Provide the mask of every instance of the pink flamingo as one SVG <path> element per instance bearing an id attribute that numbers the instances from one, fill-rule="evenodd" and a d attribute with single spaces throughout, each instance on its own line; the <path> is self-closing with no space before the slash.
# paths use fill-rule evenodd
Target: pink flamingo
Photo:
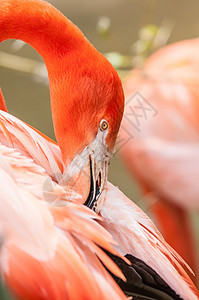
<path id="1" fill-rule="evenodd" d="M 2 210 L 0 214 L 1 235 L 5 238 L 1 248 L 1 267 L 3 276 L 6 283 L 17 298 L 23 299 L 124 299 L 124 295 L 119 287 L 120 286 L 125 294 L 146 299 L 180 299 L 199 299 L 197 290 L 181 265 L 185 263 L 178 255 L 164 240 L 148 217 L 116 188 L 107 182 L 108 165 L 122 118 L 124 101 L 122 86 L 117 73 L 107 60 L 95 49 L 75 26 L 57 10 L 45 1 L 37 0 L 2 0 L 0 4 L 0 32 L 1 40 L 12 38 L 21 39 L 33 46 L 43 57 L 47 67 L 49 76 L 53 121 L 58 145 L 28 125 L 6 112 L 5 103 L 1 94 L 0 130 L 0 165 Z M 125 279 L 117 265 L 122 269 L 127 280 L 121 282 L 118 278 Z M 113 241 L 111 235 L 117 243 L 114 248 L 110 245 Z M 105 270 L 100 261 L 111 273 L 115 280 Z M 91 207 L 96 213 L 81 205 Z M 127 254 L 128 260 L 122 256 Z"/>
<path id="2" fill-rule="evenodd" d="M 127 99 L 139 90 L 141 97 L 144 97 L 143 103 L 149 110 L 147 111 L 148 117 L 145 121 L 141 110 L 137 111 L 138 115 L 140 112 L 143 118 L 138 117 L 142 124 L 139 133 L 132 124 L 126 117 L 129 113 L 130 105 L 126 106 L 120 137 L 125 138 L 127 128 L 133 135 L 135 132 L 135 138 L 130 140 L 121 150 L 122 155 L 130 171 L 137 179 L 141 186 L 146 197 L 151 205 L 150 210 L 167 242 L 183 257 L 196 272 L 196 262 L 197 258 L 188 215 L 187 210 L 199 208 L 199 190 L 196 178 L 198 174 L 198 131 L 199 127 L 198 118 L 199 107 L 198 102 L 199 92 L 198 88 L 199 80 L 198 72 L 199 60 L 199 41 L 197 39 L 179 42 L 168 46 L 158 51 L 147 60 L 144 66 L 143 70 L 133 70 L 124 83 L 124 88 Z M 153 111 L 156 110 L 157 114 Z"/>

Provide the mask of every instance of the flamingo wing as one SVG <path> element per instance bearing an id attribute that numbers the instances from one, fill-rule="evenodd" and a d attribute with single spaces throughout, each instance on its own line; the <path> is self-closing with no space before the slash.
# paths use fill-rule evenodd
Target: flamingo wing
<path id="1" fill-rule="evenodd" d="M 24 158 L 25 141 L 26 137 L 30 138 L 30 126 L 25 127 L 23 122 L 15 118 L 11 120 L 10 114 L 5 114 L 1 120 L 1 130 L 0 134 L 4 143 L 14 140 L 15 142 L 16 137 L 14 129 L 19 127 L 20 133 L 17 137 L 17 150 L 14 150 L 7 146 L 1 145 L 1 153 L 4 159 L 0 166 L 21 190 L 31 195 L 32 198 L 45 207 L 53 220 L 54 227 L 59 229 L 59 238 L 61 241 L 58 245 L 55 252 L 54 260 L 47 261 L 44 268 L 44 262 L 38 261 L 38 258 L 31 257 L 29 253 L 24 254 L 24 249 L 20 249 L 15 253 L 11 266 L 18 265 L 15 258 L 19 256 L 19 260 L 25 258 L 27 265 L 20 268 L 20 273 L 16 267 L 12 274 L 18 274 L 18 278 L 24 278 L 24 272 L 31 268 L 40 274 L 43 281 L 41 286 L 46 285 L 47 275 L 51 283 L 54 282 L 54 275 L 64 280 L 66 274 L 66 270 L 70 270 L 63 258 L 65 238 L 70 246 L 71 252 L 77 254 L 77 261 L 74 260 L 77 267 L 79 258 L 84 263 L 82 269 L 86 264 L 89 273 L 91 269 L 92 284 L 96 285 L 95 279 L 98 283 L 97 287 L 112 285 L 117 296 L 114 295 L 114 299 L 124 296 L 112 280 L 107 274 L 106 270 L 102 268 L 101 261 L 108 268 L 115 278 L 124 278 L 118 269 L 101 249 L 102 248 L 108 253 L 115 262 L 122 270 L 126 276 L 130 274 L 130 279 L 136 269 L 136 263 L 142 261 L 142 272 L 144 272 L 144 266 L 147 265 L 151 272 L 160 276 L 167 286 L 171 286 L 171 294 L 176 292 L 176 297 L 179 295 L 187 299 L 197 299 L 195 295 L 196 291 L 188 276 L 181 266 L 179 261 L 183 262 L 180 258 L 169 246 L 164 240 L 150 219 L 132 202 L 128 199 L 116 188 L 109 184 L 106 200 L 101 211 L 102 220 L 95 213 L 79 204 L 71 203 L 74 199 L 75 195 L 65 187 L 59 185 L 50 177 L 48 173 L 51 155 L 55 155 L 51 148 L 52 144 L 49 140 L 44 138 L 36 131 L 32 137 L 35 144 L 34 138 L 42 145 L 48 146 L 51 151 L 48 157 L 49 163 L 42 166 L 36 164 L 33 157 Z M 57 207 L 50 205 L 52 201 L 42 193 L 34 193 L 38 188 L 38 181 L 43 184 L 47 179 L 53 182 L 53 196 L 59 198 Z M 123 265 L 118 256 L 127 254 L 129 259 L 133 264 L 131 268 L 127 261 Z M 61 161 L 61 156 L 58 150 L 55 157 L 56 170 Z M 20 290 L 18 281 L 14 278 L 9 285 L 15 286 L 17 292 Z M 23 174 L 30 174 L 35 179 L 31 181 L 26 178 L 26 186 L 23 180 Z M 28 279 L 28 290 L 32 288 L 31 283 L 35 278 L 33 273 Z M 162 290 L 160 285 L 153 288 L 153 296 Z M 114 251 L 110 244 L 115 242 L 111 239 L 111 234 L 117 243 L 114 247 L 120 254 Z M 60 299 L 65 291 L 61 288 L 60 296 L 54 295 L 54 299 Z M 79 279 L 76 279 L 75 270 L 70 271 L 74 274 L 73 280 L 78 284 Z M 55 293 L 50 289 L 51 285 L 48 280 L 47 286 L 50 286 L 47 293 Z M 102 296 L 112 300 L 113 295 L 109 294 Z M 64 270 L 55 268 L 60 265 L 64 265 Z M 56 281 L 55 286 L 57 287 L 61 282 Z M 17 177 L 13 176 L 13 171 L 17 173 Z M 123 284 L 119 281 L 122 288 L 126 289 Z M 43 146 L 37 148 L 42 152 Z M 29 228 L 24 223 L 23 228 Z M 99 226 L 100 222 L 105 229 Z M 83 299 L 81 294 L 78 299 Z M 24 142 L 24 148 L 20 147 Z M 139 285 L 135 288 L 139 291 Z M 140 297 L 144 295 L 142 290 Z M 89 280 L 87 287 L 91 284 Z M 17 164 L 19 164 L 18 172 L 17 169 Z M 113 255 L 117 256 L 114 260 Z M 101 259 L 100 263 L 97 257 Z M 150 284 L 147 288 L 151 288 Z M 126 274 L 126 267 L 128 271 Z M 85 285 L 83 289 L 85 292 Z"/>
<path id="2" fill-rule="evenodd" d="M 118 284 L 127 296 L 131 296 L 136 299 L 140 299 L 147 300 L 145 299 L 155 300 L 153 299 L 160 300 L 158 299 L 167 300 L 176 300 L 183 299 L 178 295 L 173 291 L 166 282 L 159 276 L 157 272 L 156 272 L 145 263 L 141 260 L 134 256 L 129 254 L 124 256 L 131 262 L 131 265 L 127 264 L 125 261 L 118 257 L 112 254 L 108 254 L 112 259 L 119 267 L 125 275 L 127 281 L 123 281 L 119 278 L 112 274 L 113 277 Z"/>
<path id="3" fill-rule="evenodd" d="M 52 140 L 43 134 L 33 128 L 29 125 L 17 118 L 4 111 L 0 111 L 0 142 L 4 145 L 18 150 L 22 154 L 26 157 L 33 159 L 36 164 L 43 167 L 46 171 L 49 176 L 54 176 L 57 181 L 61 180 L 60 177 L 62 171 L 64 167 L 62 159 L 60 150 L 56 143 Z"/>
<path id="4" fill-rule="evenodd" d="M 101 247 L 117 255 L 111 244 L 114 242 L 111 236 L 97 221 L 99 217 L 89 209 L 77 203 L 71 202 L 70 196 L 66 188 L 62 187 L 49 176 L 46 170 L 29 156 L 25 158 L 21 140 L 25 145 L 31 137 L 27 134 L 33 130 L 16 120 L 8 117 L 1 120 L 1 140 L 4 144 L 0 144 L 0 187 L 1 193 L 0 200 L 1 204 L 0 219 L 0 235 L 2 239 L 0 255 L 0 266 L 6 284 L 18 299 L 125 299 L 124 295 L 107 271 L 104 266 L 116 275 L 125 280 L 124 276 L 115 263 L 102 251 Z M 59 199 L 59 205 L 55 206 L 45 196 L 42 190 L 43 185 L 48 178 L 54 186 L 53 192 Z M 35 132 L 32 138 L 33 144 L 35 136 L 47 147 L 53 145 Z M 16 142 L 18 150 L 6 145 L 6 141 Z M 17 135 L 13 132 L 16 125 Z M 38 147 L 41 154 L 43 149 Z M 49 167 L 50 163 L 45 165 Z"/>
<path id="5" fill-rule="evenodd" d="M 115 248 L 124 255 L 129 254 L 141 260 L 156 272 L 171 288 L 178 295 L 184 299 L 198 299 L 198 292 L 194 285 L 181 265 L 182 264 L 188 267 L 184 261 L 180 257 L 166 242 L 150 219 L 131 201 L 115 187 L 109 183 L 106 200 L 101 210 L 101 215 L 103 218 L 102 224 L 112 235 L 119 245 Z"/>

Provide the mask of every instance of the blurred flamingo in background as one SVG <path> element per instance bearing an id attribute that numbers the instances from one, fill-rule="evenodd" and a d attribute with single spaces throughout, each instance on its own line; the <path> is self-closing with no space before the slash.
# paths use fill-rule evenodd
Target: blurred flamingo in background
<path id="1" fill-rule="evenodd" d="M 149 211 L 155 219 L 159 228 L 167 242 L 185 259 L 196 272 L 196 266 L 197 256 L 188 213 L 191 210 L 199 210 L 199 186 L 197 180 L 199 173 L 199 70 L 199 39 L 179 42 L 161 49 L 148 58 L 142 70 L 134 69 L 124 83 L 124 88 L 127 102 L 120 134 L 120 139 L 126 139 L 129 131 L 134 136 L 121 149 L 122 156 L 130 172 L 137 179 L 141 186 L 144 194 L 150 205 Z M 137 105 L 137 121 L 132 114 L 132 105 Z M 137 131 L 136 126 L 139 122 L 140 127 Z M 141 104 L 139 108 L 138 102 Z"/>
<path id="2" fill-rule="evenodd" d="M 2 41 L 9 38 L 17 38 L 29 43 L 42 55 L 47 66 L 50 84 L 51 104 L 57 144 L 25 123 L 7 113 L 3 97 L 1 92 L 0 133 L 0 181 L 2 209 L 0 213 L 0 226 L 2 239 L 1 254 L 1 270 L 6 284 L 17 298 L 22 299 L 125 299 L 124 294 L 149 299 L 198 299 L 198 293 L 194 285 L 181 265 L 188 267 L 178 255 L 164 240 L 148 217 L 116 188 L 107 182 L 108 165 L 122 118 L 124 101 L 122 86 L 119 77 L 111 65 L 85 38 L 79 29 L 46 1 L 36 0 L 2 0 L 0 4 L 0 35 Z"/>

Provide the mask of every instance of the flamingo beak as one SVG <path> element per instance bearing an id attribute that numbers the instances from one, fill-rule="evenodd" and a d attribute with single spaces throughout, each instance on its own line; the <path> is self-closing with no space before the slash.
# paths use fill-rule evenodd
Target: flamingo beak
<path id="1" fill-rule="evenodd" d="M 97 168 L 97 164 L 96 164 L 94 159 L 90 156 L 90 190 L 87 199 L 84 204 L 85 205 L 91 209 L 92 209 L 97 212 L 99 212 L 102 204 L 104 199 L 108 173 L 108 163 L 105 161 L 101 168 Z"/>
<path id="2" fill-rule="evenodd" d="M 90 209 L 94 209 L 93 208 L 97 200 L 97 196 L 99 195 L 99 185 L 97 181 L 95 185 L 95 179 L 93 175 L 92 162 L 91 156 L 90 159 L 90 189 L 89 194 L 86 201 L 85 201 L 84 205 L 90 208 Z"/>
<path id="3" fill-rule="evenodd" d="M 89 160 L 89 170 L 90 188 L 87 199 L 83 204 L 98 213 L 103 205 L 105 199 L 106 189 L 108 177 L 108 167 L 110 160 L 112 156 L 112 152 L 109 149 L 106 144 L 106 139 L 107 133 L 105 134 L 99 130 L 95 140 L 88 146 Z"/>
<path id="4" fill-rule="evenodd" d="M 89 145 L 85 147 L 81 153 L 79 153 L 67 167 L 66 172 L 68 180 L 66 180 L 66 185 L 73 187 L 78 194 L 82 195 L 82 198 L 78 201 L 98 213 L 102 206 L 105 198 L 107 182 L 108 178 L 108 167 L 111 156 L 112 158 L 112 153 L 106 145 L 106 136 L 102 132 L 98 132 L 96 138 Z"/>

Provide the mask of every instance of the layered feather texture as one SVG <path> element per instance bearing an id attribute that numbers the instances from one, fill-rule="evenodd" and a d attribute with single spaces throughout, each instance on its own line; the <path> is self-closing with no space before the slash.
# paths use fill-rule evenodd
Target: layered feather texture
<path id="1" fill-rule="evenodd" d="M 140 259 L 157 272 L 168 285 L 180 296 L 184 299 L 198 299 L 198 292 L 185 271 L 182 266 L 183 265 L 189 268 L 187 265 L 175 251 L 168 245 L 152 222 L 143 211 L 139 208 L 115 187 L 109 183 L 107 191 L 107 196 L 103 207 L 101 210 L 101 215 L 103 218 L 102 224 L 112 235 L 118 244 L 117 250 L 124 255 L 128 253 Z"/>
<path id="2" fill-rule="evenodd" d="M 6 190 L 9 183 L 11 196 L 9 202 L 7 196 L 0 201 L 7 202 L 6 212 L 11 209 L 12 215 L 7 214 L 7 218 L 13 220 L 15 226 L 10 229 L 11 235 L 7 242 L 3 244 L 2 250 L 3 260 L 3 270 L 9 284 L 17 294 L 26 292 L 26 298 L 32 294 L 46 300 L 50 294 L 53 299 L 63 299 L 63 294 L 66 299 L 76 299 L 78 293 L 78 299 L 94 299 L 120 299 L 125 298 L 103 267 L 98 257 L 109 270 L 117 276 L 124 278 L 119 270 L 97 245 L 116 255 L 118 250 L 122 255 L 129 253 L 142 260 L 157 272 L 173 289 L 178 294 L 184 299 L 198 299 L 197 291 L 181 265 L 185 263 L 169 246 L 164 240 L 150 219 L 132 202 L 127 198 L 115 187 L 109 184 L 107 191 L 106 200 L 100 212 L 102 219 L 86 207 L 70 202 L 78 197 L 75 192 L 57 184 L 48 174 L 50 165 L 52 156 L 57 168 L 62 162 L 60 151 L 56 145 L 21 121 L 5 112 L 0 112 L 1 129 L 1 138 L 4 143 L 16 143 L 16 150 L 4 145 L 0 145 L 0 162 L 2 177 L 1 186 Z M 53 207 L 41 190 L 41 183 L 47 179 L 54 182 L 52 186 L 58 188 L 59 205 Z M 37 164 L 33 161 L 36 143 L 38 157 L 42 157 L 45 148 L 50 149 L 45 156 L 45 164 Z M 15 239 L 21 240 L 30 233 L 27 241 L 18 247 Z M 111 234 L 117 243 L 114 250 L 110 244 L 114 243 Z M 26 143 L 29 143 L 26 157 L 24 157 Z M 5 230 L 2 226 L 2 236 L 6 237 Z M 28 175 L 33 178 L 32 182 L 27 179 Z M 97 223 L 95 219 L 103 225 L 104 229 Z M 21 220 L 19 212 L 24 213 Z M 40 249 L 39 253 L 32 249 Z M 56 188 L 51 190 L 56 194 Z M 33 215 L 30 214 L 34 206 Z M 5 224 L 10 220 L 5 219 Z M 25 278 L 24 282 L 19 278 Z M 36 189 L 40 190 L 39 195 Z M 33 295 L 31 299 L 36 299 Z"/>
<path id="3" fill-rule="evenodd" d="M 104 267 L 105 266 L 117 276 L 125 280 L 124 276 L 120 270 L 107 255 L 103 252 L 99 246 L 113 253 L 118 254 L 111 245 L 114 241 L 108 232 L 96 222 L 101 218 L 89 209 L 79 204 L 73 202 L 76 193 L 54 182 L 47 172 L 54 169 L 50 167 L 57 159 L 56 155 L 59 151 L 54 144 L 48 141 L 22 122 L 6 113 L 1 113 L 1 142 L 16 144 L 17 150 L 4 145 L 0 144 L 0 185 L 1 195 L 0 200 L 1 204 L 0 219 L 0 235 L 2 239 L 0 257 L 0 265 L 6 283 L 17 298 L 24 299 L 125 299 L 124 295 Z M 53 186 L 51 193 L 60 200 L 55 207 L 43 191 L 46 180 Z M 34 157 L 36 150 L 39 160 L 44 154 L 44 149 L 53 148 L 46 152 L 44 164 L 39 165 L 30 157 Z M 25 158 L 25 144 L 28 145 L 27 156 Z M 55 171 L 59 168 L 57 163 Z M 57 153 L 53 152 L 56 148 Z"/>

